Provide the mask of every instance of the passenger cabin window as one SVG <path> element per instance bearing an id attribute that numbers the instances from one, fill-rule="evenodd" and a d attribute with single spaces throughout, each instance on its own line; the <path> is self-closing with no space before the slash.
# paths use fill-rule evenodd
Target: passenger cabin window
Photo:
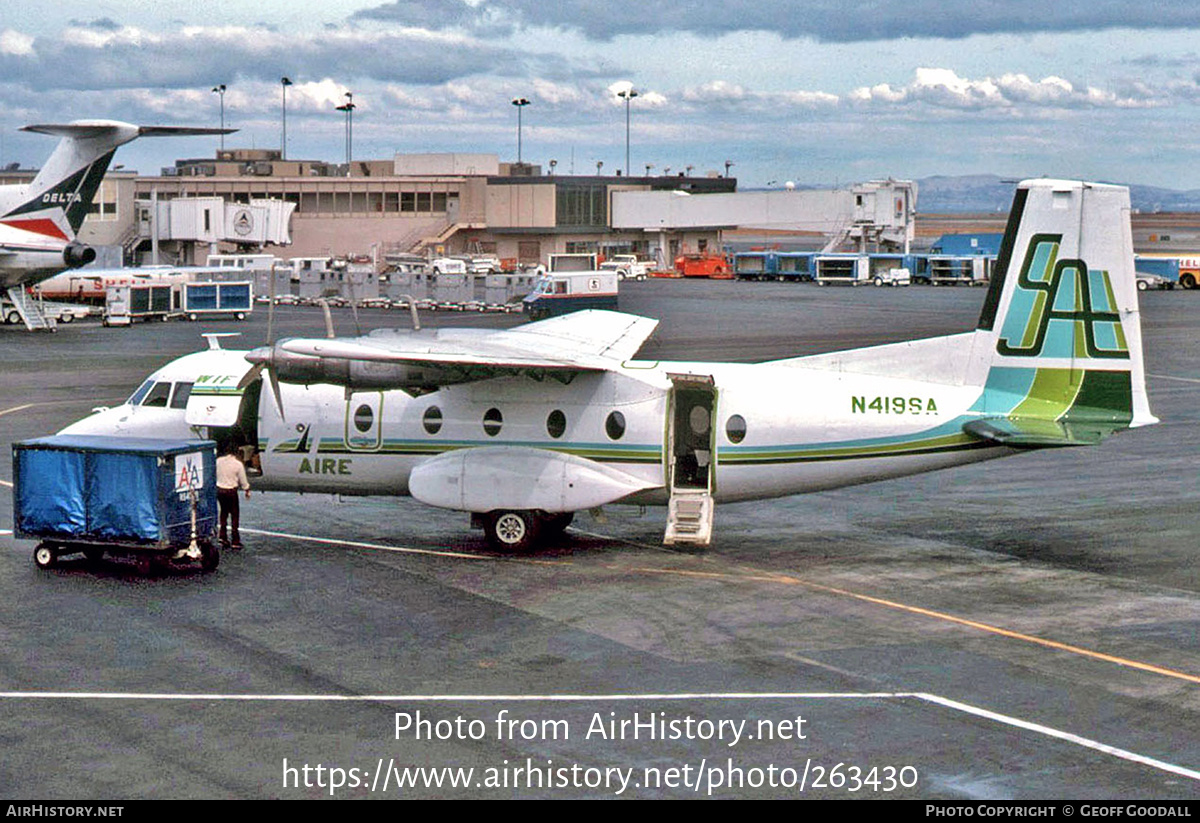
<path id="1" fill-rule="evenodd" d="M 623 436 L 626 426 L 624 415 L 618 411 L 613 411 L 608 416 L 605 423 L 605 429 L 607 434 L 610 439 L 617 440 Z"/>
<path id="2" fill-rule="evenodd" d="M 442 427 L 443 417 L 442 413 L 439 407 L 435 406 L 431 406 L 423 413 L 422 423 L 425 431 L 430 435 L 434 435 L 438 433 Z"/>
<path id="3" fill-rule="evenodd" d="M 353 421 L 356 429 L 361 433 L 366 433 L 370 431 L 374 422 L 374 414 L 370 406 L 366 404 L 361 404 L 355 411 Z"/>
<path id="4" fill-rule="evenodd" d="M 747 425 L 745 419 L 740 415 L 734 414 L 727 420 L 726 429 L 726 433 L 727 437 L 731 443 L 736 444 L 741 443 L 745 437 L 747 432 Z"/>
<path id="5" fill-rule="evenodd" d="M 147 407 L 167 407 L 171 387 L 171 383 L 157 382 L 153 386 L 140 405 Z"/>
<path id="6" fill-rule="evenodd" d="M 565 432 L 567 424 L 567 420 L 565 414 L 560 410 L 552 410 L 547 418 L 546 425 L 548 435 L 555 439 L 561 438 Z"/>
<path id="7" fill-rule="evenodd" d="M 483 426 L 485 433 L 489 436 L 494 437 L 500 433 L 503 422 L 503 418 L 499 409 L 493 407 L 487 410 L 483 419 Z"/>

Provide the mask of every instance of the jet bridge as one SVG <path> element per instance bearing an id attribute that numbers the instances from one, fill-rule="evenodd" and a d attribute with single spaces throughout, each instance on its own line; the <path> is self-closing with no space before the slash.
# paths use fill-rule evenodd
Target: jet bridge
<path id="1" fill-rule="evenodd" d="M 887 249 L 907 252 L 915 235 L 917 185 L 914 181 L 886 180 L 868 182 L 837 189 L 795 189 L 750 192 L 689 194 L 680 192 L 615 191 L 612 195 L 612 227 L 617 230 L 659 233 L 661 248 L 667 248 L 672 235 L 708 229 L 753 228 L 818 232 L 825 237 L 824 252 L 842 248 L 862 253 Z"/>

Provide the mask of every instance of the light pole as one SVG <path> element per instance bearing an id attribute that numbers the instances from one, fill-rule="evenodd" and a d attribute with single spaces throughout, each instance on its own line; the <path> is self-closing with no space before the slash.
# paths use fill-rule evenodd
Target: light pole
<path id="1" fill-rule="evenodd" d="M 554 175 L 558 160 L 554 159 L 550 159 L 549 161 L 550 175 L 552 176 Z"/>
<path id="2" fill-rule="evenodd" d="M 650 176 L 651 171 L 654 167 L 655 164 L 651 163 L 647 163 L 645 166 L 645 174 L 647 177 Z"/>
<path id="3" fill-rule="evenodd" d="M 293 84 L 287 76 L 281 77 L 282 103 L 282 129 L 281 152 L 281 159 L 286 161 L 287 155 L 286 105 L 286 95 L 287 87 Z"/>
<path id="4" fill-rule="evenodd" d="M 344 94 L 348 101 L 343 105 L 334 108 L 338 111 L 344 112 L 345 116 L 346 129 L 345 134 L 345 146 L 347 170 L 347 176 L 351 176 L 350 169 L 350 165 L 352 161 L 352 112 L 356 107 L 353 101 L 353 95 L 350 91 Z"/>
<path id="5" fill-rule="evenodd" d="M 224 151 L 224 130 L 225 126 L 224 113 L 224 96 L 227 88 L 225 84 L 221 84 L 212 88 L 212 92 L 219 95 L 220 105 L 220 127 L 222 132 L 220 138 L 220 149 Z"/>
<path id="6" fill-rule="evenodd" d="M 518 141 L 518 165 L 522 165 L 522 109 L 531 103 L 528 99 L 523 97 L 512 98 L 511 103 L 517 108 L 518 114 L 518 127 L 517 131 Z"/>
<path id="7" fill-rule="evenodd" d="M 639 96 L 636 90 L 631 87 L 617 92 L 617 96 L 623 98 L 625 102 L 626 116 L 626 154 L 625 173 L 628 177 L 630 169 L 630 105 L 632 98 Z"/>
<path id="8" fill-rule="evenodd" d="M 729 169 L 736 164 L 733 161 L 727 160 L 724 162 L 725 172 L 725 177 L 728 178 L 729 176 Z"/>

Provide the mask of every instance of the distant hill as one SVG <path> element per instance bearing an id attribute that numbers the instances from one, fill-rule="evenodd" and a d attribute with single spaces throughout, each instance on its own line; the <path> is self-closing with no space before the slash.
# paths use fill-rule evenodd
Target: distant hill
<path id="1" fill-rule="evenodd" d="M 963 176 L 936 176 L 918 180 L 918 210 L 927 213 L 983 212 L 1007 213 L 1011 205 L 1016 178 L 1005 178 L 995 175 L 967 175 Z M 1181 191 L 1142 185 L 1130 185 L 1132 208 L 1144 212 L 1200 212 L 1200 190 Z"/>

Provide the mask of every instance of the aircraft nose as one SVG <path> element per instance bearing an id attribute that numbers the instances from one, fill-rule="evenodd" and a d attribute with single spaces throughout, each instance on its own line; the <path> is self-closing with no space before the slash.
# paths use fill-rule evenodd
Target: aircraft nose
<path id="1" fill-rule="evenodd" d="M 58 434 L 75 435 L 118 435 L 124 433 L 126 428 L 125 424 L 128 418 L 129 409 L 115 408 L 94 413 L 69 425 L 58 432 Z"/>

